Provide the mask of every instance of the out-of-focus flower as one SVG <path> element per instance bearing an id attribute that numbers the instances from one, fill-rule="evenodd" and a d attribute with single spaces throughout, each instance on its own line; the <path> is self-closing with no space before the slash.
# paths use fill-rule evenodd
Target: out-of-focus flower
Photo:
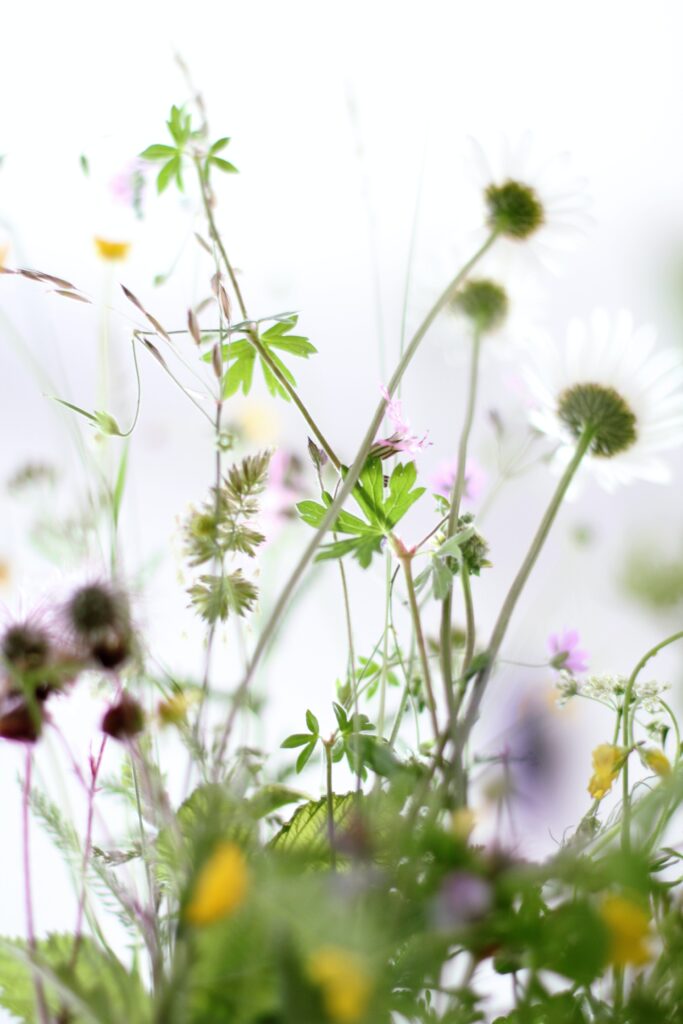
<path id="1" fill-rule="evenodd" d="M 371 448 L 370 455 L 375 457 L 386 458 L 401 452 L 411 454 L 416 454 L 430 445 L 427 432 L 421 438 L 411 433 L 411 423 L 404 417 L 401 400 L 391 397 L 386 387 L 381 386 L 381 392 L 387 404 L 385 411 L 394 432 L 386 438 L 377 438 Z"/>
<path id="2" fill-rule="evenodd" d="M 592 756 L 593 772 L 588 785 L 588 792 L 594 799 L 601 800 L 610 790 L 617 777 L 627 755 L 624 748 L 611 744 L 600 744 L 593 752 Z"/>
<path id="3" fill-rule="evenodd" d="M 356 955 L 340 947 L 328 946 L 320 949 L 308 956 L 306 964 L 306 972 L 311 982 L 320 989 L 325 1011 L 330 1020 L 339 1024 L 353 1024 L 363 1019 L 367 1012 L 373 989 L 372 979 Z"/>
<path id="4" fill-rule="evenodd" d="M 588 210 L 590 204 L 586 189 L 586 181 L 575 176 L 568 153 L 550 155 L 538 150 L 530 133 L 526 133 L 515 145 L 506 140 L 486 152 L 478 142 L 471 140 L 471 159 L 476 178 L 483 191 L 484 216 L 490 228 L 500 235 L 497 247 L 505 240 L 514 245 L 514 256 L 524 255 L 554 271 L 558 265 L 558 255 L 575 248 L 591 223 Z"/>
<path id="5" fill-rule="evenodd" d="M 295 504 L 302 497 L 303 489 L 300 483 L 301 464 L 297 458 L 279 447 L 272 455 L 269 464 L 266 488 L 261 499 L 261 508 L 259 520 L 262 529 L 268 541 L 272 541 L 277 535 L 288 520 L 295 518 Z"/>
<path id="6" fill-rule="evenodd" d="M 465 871 L 458 871 L 445 876 L 434 905 L 434 916 L 437 927 L 450 929 L 472 923 L 485 917 L 493 904 L 493 896 L 490 884 L 478 875 Z"/>
<path id="7" fill-rule="evenodd" d="M 534 402 L 530 417 L 533 427 L 559 443 L 553 465 L 559 473 L 573 457 L 578 439 L 588 430 L 591 434 L 590 444 L 581 466 L 591 470 L 607 491 L 637 478 L 662 483 L 670 481 L 670 469 L 658 456 L 659 451 L 683 445 L 683 356 L 676 350 L 667 348 L 654 353 L 655 333 L 651 327 L 635 328 L 631 314 L 621 310 L 612 320 L 604 310 L 594 312 L 588 325 L 576 319 L 569 324 L 565 345 L 536 345 L 535 366 L 527 368 L 526 377 Z"/>
<path id="8" fill-rule="evenodd" d="M 473 810 L 467 807 L 461 807 L 454 811 L 451 816 L 451 828 L 453 833 L 457 839 L 467 842 L 476 824 L 476 816 Z"/>
<path id="9" fill-rule="evenodd" d="M 578 631 L 565 628 L 563 632 L 549 635 L 548 646 L 551 656 L 550 665 L 557 670 L 563 669 L 571 674 L 584 672 L 588 669 L 587 653 L 579 649 L 580 639 Z"/>
<path id="10" fill-rule="evenodd" d="M 118 740 L 129 739 L 140 733 L 144 728 L 145 720 L 143 710 L 138 701 L 129 694 L 125 693 L 106 711 L 101 724 L 102 731 L 107 735 Z"/>
<path id="11" fill-rule="evenodd" d="M 562 708 L 577 694 L 582 693 L 581 684 L 572 674 L 564 669 L 560 669 L 556 682 L 557 696 L 557 705 Z"/>
<path id="12" fill-rule="evenodd" d="M 6 265 L 7 258 L 9 254 L 9 244 L 0 244 L 0 269 Z"/>
<path id="13" fill-rule="evenodd" d="M 249 884 L 248 869 L 244 855 L 239 846 L 232 842 L 221 842 L 203 866 L 197 878 L 189 901 L 185 909 L 185 917 L 192 924 L 198 926 L 208 925 L 223 919 L 232 913 L 246 900 Z"/>
<path id="14" fill-rule="evenodd" d="M 487 481 L 487 474 L 474 458 L 468 458 L 465 467 L 465 488 L 463 496 L 463 500 L 467 502 L 475 502 L 480 498 Z M 441 462 L 431 480 L 431 487 L 434 492 L 446 498 L 450 498 L 455 480 L 458 466 L 457 459 Z"/>
<path id="15" fill-rule="evenodd" d="M 102 582 L 92 582 L 79 587 L 66 602 L 64 614 L 68 628 L 78 645 L 103 668 L 114 669 L 127 660 L 132 651 L 133 634 L 127 597 L 112 585 Z"/>
<path id="16" fill-rule="evenodd" d="M 146 183 L 144 172 L 148 165 L 143 161 L 136 158 L 128 163 L 125 167 L 109 180 L 109 190 L 114 199 L 124 205 L 132 208 L 138 217 L 142 217 L 142 198 Z"/>
<path id="17" fill-rule="evenodd" d="M 503 286 L 489 279 L 469 279 L 456 294 L 451 303 L 451 309 L 455 314 L 460 313 L 470 320 L 477 334 L 482 335 L 497 331 L 505 321 L 508 313 L 509 303 L 507 294 Z"/>
<path id="18" fill-rule="evenodd" d="M 167 699 L 159 703 L 157 710 L 160 722 L 164 725 L 179 725 L 185 721 L 190 702 L 184 693 L 176 693 Z"/>
<path id="19" fill-rule="evenodd" d="M 115 262 L 124 260 L 127 256 L 131 247 L 131 242 L 111 240 L 100 236 L 94 236 L 94 242 L 97 254 L 103 260 L 107 262 Z"/>
<path id="20" fill-rule="evenodd" d="M 0 738 L 31 743 L 35 743 L 41 735 L 43 724 L 43 712 L 41 706 L 35 702 L 31 707 L 24 696 L 15 692 L 10 692 L 0 698 Z"/>
<path id="21" fill-rule="evenodd" d="M 557 684 L 560 695 L 560 704 L 566 703 L 572 696 L 579 695 L 585 698 L 597 700 L 616 708 L 625 694 L 629 679 L 623 675 L 601 674 L 592 675 L 582 681 L 576 680 L 566 670 L 561 670 Z M 662 694 L 670 688 L 670 684 L 637 679 L 632 689 L 632 699 L 643 706 L 648 712 L 655 714 L 660 711 Z"/>
<path id="22" fill-rule="evenodd" d="M 666 777 L 672 774 L 672 770 L 671 763 L 664 753 L 661 749 L 652 748 L 640 752 L 641 756 L 646 765 L 654 772 L 661 777 Z"/>
<path id="23" fill-rule="evenodd" d="M 607 928 L 610 938 L 609 962 L 616 967 L 624 967 L 631 965 L 639 966 L 648 962 L 652 955 L 647 941 L 650 934 L 649 916 L 640 904 L 620 895 L 611 895 L 604 900 L 600 908 L 600 914 Z"/>
<path id="24" fill-rule="evenodd" d="M 277 444 L 281 433 L 281 421 L 272 403 L 267 403 L 251 398 L 241 407 L 238 416 L 238 425 L 243 433 L 245 440 L 259 446 L 268 446 Z"/>

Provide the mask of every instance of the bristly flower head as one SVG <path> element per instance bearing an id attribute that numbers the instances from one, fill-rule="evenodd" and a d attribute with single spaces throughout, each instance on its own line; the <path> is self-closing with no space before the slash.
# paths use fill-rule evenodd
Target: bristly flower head
<path id="1" fill-rule="evenodd" d="M 421 438 L 411 433 L 411 422 L 405 418 L 402 409 L 402 402 L 398 399 L 391 397 L 387 388 L 382 385 L 380 389 L 386 404 L 386 414 L 393 428 L 392 434 L 385 438 L 376 438 L 370 453 L 370 457 L 387 458 L 400 452 L 415 454 L 431 445 L 426 432 Z"/>
<path id="2" fill-rule="evenodd" d="M 504 322 L 508 314 L 509 304 L 507 293 L 503 286 L 494 281 L 487 279 L 469 279 L 452 300 L 451 307 L 454 312 L 460 312 L 471 321 L 475 330 L 480 334 L 490 333 L 498 329 Z"/>
<path id="3" fill-rule="evenodd" d="M 581 466 L 588 466 L 607 491 L 637 478 L 662 483 L 670 479 L 669 468 L 658 457 L 657 452 L 683 445 L 683 357 L 673 349 L 654 351 L 655 333 L 651 327 L 635 328 L 631 314 L 622 310 L 612 319 L 603 311 L 595 311 L 589 325 L 577 320 L 570 322 L 565 344 L 559 348 L 546 342 L 537 347 L 535 367 L 527 371 L 527 380 L 535 402 L 529 418 L 536 429 L 559 442 L 554 465 L 560 472 L 572 457 L 578 438 L 587 430 L 591 432 L 590 446 Z"/>
<path id="4" fill-rule="evenodd" d="M 580 639 L 578 631 L 566 629 L 563 632 L 549 635 L 548 644 L 551 656 L 550 666 L 558 670 L 563 669 L 571 674 L 585 672 L 588 667 L 587 655 L 585 651 L 579 649 Z"/>
<path id="5" fill-rule="evenodd" d="M 116 703 L 109 708 L 103 717 L 101 727 L 105 734 L 119 740 L 132 738 L 144 729 L 145 719 L 143 710 L 138 701 L 127 693 L 123 693 Z"/>
<path id="6" fill-rule="evenodd" d="M 481 146 L 472 139 L 472 155 L 477 177 L 483 190 L 485 216 L 488 226 L 502 238 L 524 246 L 537 261 L 555 270 L 555 252 L 572 248 L 590 222 L 587 212 L 588 203 L 584 182 L 572 173 L 568 154 L 549 156 L 537 152 L 530 133 L 526 133 L 514 147 L 507 141 L 485 155 Z"/>
<path id="7" fill-rule="evenodd" d="M 124 594 L 108 583 L 92 582 L 78 588 L 67 601 L 64 612 L 68 626 L 77 644 L 84 649 L 101 667 L 110 669 L 118 666 L 128 659 L 132 651 L 133 634 L 128 601 Z"/>
<path id="8" fill-rule="evenodd" d="M 53 693 L 61 691 L 74 680 L 82 666 L 78 659 L 71 656 L 59 645 L 51 629 L 37 617 L 32 617 L 19 621 L 15 621 L 7 626 L 0 638 L 0 658 L 5 675 L 8 692 L 12 694 L 23 694 L 28 700 L 43 702 Z"/>

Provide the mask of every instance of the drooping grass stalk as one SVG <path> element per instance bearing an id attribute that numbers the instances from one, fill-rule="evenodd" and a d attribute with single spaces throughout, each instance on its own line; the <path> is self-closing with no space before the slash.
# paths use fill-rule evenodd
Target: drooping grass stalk
<path id="1" fill-rule="evenodd" d="M 625 748 L 629 748 L 630 722 L 632 714 L 630 705 L 635 684 L 640 673 L 651 658 L 655 657 L 662 649 L 683 638 L 683 630 L 673 634 L 657 644 L 646 652 L 634 668 L 630 676 L 625 689 L 623 707 L 622 730 L 622 743 Z M 631 803 L 629 787 L 628 756 L 622 768 L 622 775 L 623 795 L 621 833 L 623 850 L 627 852 L 630 848 Z"/>
<path id="2" fill-rule="evenodd" d="M 259 338 L 255 324 L 251 329 L 247 329 L 247 337 L 261 359 L 268 367 L 294 403 L 337 471 L 341 471 L 341 463 L 339 459 L 296 390 L 274 361 Z M 202 170 L 198 156 L 195 160 L 197 169 L 203 205 L 210 233 L 219 253 L 233 288 L 243 320 L 248 321 L 249 317 L 241 290 L 221 236 L 217 228 L 212 206 L 212 199 L 206 177 Z"/>
<path id="3" fill-rule="evenodd" d="M 586 427 L 578 440 L 573 457 L 567 466 L 556 488 L 521 566 L 507 594 L 492 633 L 486 653 L 486 663 L 476 677 L 467 709 L 458 731 L 457 753 L 459 757 L 469 734 L 478 716 L 479 707 L 493 670 L 495 662 L 517 603 L 540 554 L 570 485 L 594 437 L 594 428 Z"/>
<path id="4" fill-rule="evenodd" d="M 233 706 L 228 716 L 219 746 L 219 761 L 224 754 L 234 722 L 262 658 L 276 630 L 293 594 L 313 557 L 359 479 L 368 455 L 384 417 L 387 399 L 382 398 L 374 413 L 356 456 L 333 502 L 328 508 L 320 525 L 309 542 L 283 588 L 260 634 L 249 666 L 236 691 Z M 400 359 L 388 385 L 388 394 L 392 397 L 427 333 L 443 308 L 447 306 L 471 271 L 494 243 L 496 236 L 495 232 L 490 234 L 486 240 L 455 276 L 423 320 Z"/>

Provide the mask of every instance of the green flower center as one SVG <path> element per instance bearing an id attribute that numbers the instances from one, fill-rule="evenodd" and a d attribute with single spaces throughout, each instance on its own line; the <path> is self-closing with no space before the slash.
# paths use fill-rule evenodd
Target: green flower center
<path id="1" fill-rule="evenodd" d="M 585 383 L 568 388 L 560 395 L 558 405 L 558 415 L 576 438 L 580 437 L 586 429 L 591 429 L 594 435 L 589 449 L 593 455 L 609 458 L 630 448 L 637 440 L 636 417 L 623 398 L 612 388 L 593 383 Z"/>
<path id="2" fill-rule="evenodd" d="M 493 331 L 503 323 L 508 311 L 508 297 L 503 287 L 493 281 L 485 279 L 468 281 L 463 288 L 456 296 L 452 304 L 454 309 L 461 312 L 473 321 L 477 329 L 482 333 Z"/>
<path id="3" fill-rule="evenodd" d="M 488 222 L 491 228 L 504 235 L 519 240 L 526 239 L 544 223 L 544 208 L 533 187 L 509 179 L 502 185 L 491 185 L 484 191 L 489 213 Z"/>

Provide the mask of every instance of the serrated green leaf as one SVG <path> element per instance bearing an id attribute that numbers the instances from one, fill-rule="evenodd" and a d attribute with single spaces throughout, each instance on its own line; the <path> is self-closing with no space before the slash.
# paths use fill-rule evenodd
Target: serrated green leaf
<path id="1" fill-rule="evenodd" d="M 328 809 L 327 798 L 305 804 L 298 809 L 290 820 L 271 841 L 271 847 L 281 851 L 306 854 L 310 857 L 327 859 L 328 853 Z M 354 792 L 341 795 L 334 794 L 332 798 L 335 827 L 342 828 L 358 805 L 359 798 Z"/>

